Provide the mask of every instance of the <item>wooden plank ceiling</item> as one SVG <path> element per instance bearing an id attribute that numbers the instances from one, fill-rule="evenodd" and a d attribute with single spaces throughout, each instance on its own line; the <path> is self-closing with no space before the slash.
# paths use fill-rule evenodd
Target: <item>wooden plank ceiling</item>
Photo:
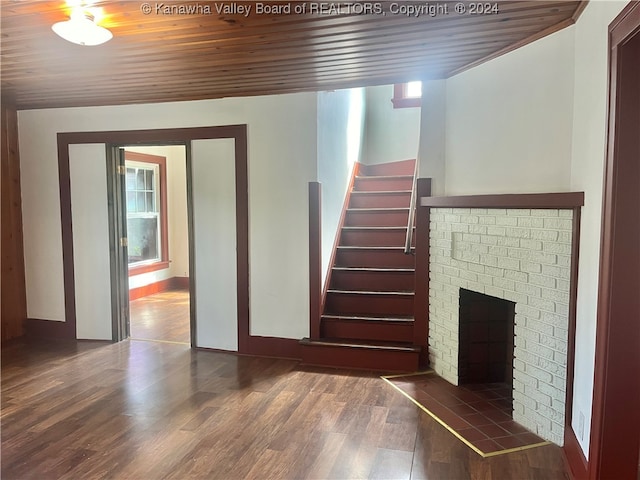
<path id="1" fill-rule="evenodd" d="M 262 5 L 291 7 L 292 14 L 258 14 L 256 2 L 239 1 L 161 2 L 149 1 L 151 14 L 143 14 L 145 1 L 93 1 L 105 14 L 100 24 L 111 30 L 115 38 L 101 46 L 85 47 L 69 43 L 53 34 L 51 24 L 68 18 L 69 9 L 64 0 L 2 0 L 1 19 L 1 58 L 2 92 L 14 101 L 19 109 L 174 101 L 312 91 L 387 84 L 418 79 L 444 78 L 571 24 L 585 5 L 580 1 L 497 1 L 498 13 L 476 14 L 454 12 L 456 2 L 428 3 L 434 8 L 448 8 L 448 13 L 412 16 L 397 11 L 410 5 L 424 6 L 426 2 L 391 2 L 325 3 L 326 12 L 308 12 L 321 6 L 315 2 L 280 2 L 265 0 Z M 217 10 L 235 6 L 252 7 L 250 16 Z M 179 6 L 196 10 L 195 14 L 181 14 L 175 11 Z M 357 14 L 364 9 L 382 10 L 381 14 Z M 303 4 L 307 14 L 292 13 Z M 467 12 L 473 8 L 469 1 L 464 1 Z"/>

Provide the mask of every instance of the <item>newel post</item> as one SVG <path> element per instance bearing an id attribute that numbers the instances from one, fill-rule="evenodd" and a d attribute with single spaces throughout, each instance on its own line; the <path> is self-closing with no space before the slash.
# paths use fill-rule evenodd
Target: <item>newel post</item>
<path id="1" fill-rule="evenodd" d="M 431 178 L 418 178 L 416 185 L 417 200 L 415 214 L 415 284 L 414 307 L 414 344 L 422 347 L 419 364 L 427 366 L 429 362 L 428 355 L 428 347 L 429 297 L 429 241 L 430 219 L 430 208 L 421 206 L 420 198 L 431 196 Z"/>
<path id="2" fill-rule="evenodd" d="M 320 338 L 320 327 L 321 305 L 322 290 L 321 285 L 322 281 L 321 274 L 321 186 L 319 182 L 309 182 L 309 287 L 309 304 L 310 312 L 309 317 L 310 325 L 309 338 L 313 340 Z"/>

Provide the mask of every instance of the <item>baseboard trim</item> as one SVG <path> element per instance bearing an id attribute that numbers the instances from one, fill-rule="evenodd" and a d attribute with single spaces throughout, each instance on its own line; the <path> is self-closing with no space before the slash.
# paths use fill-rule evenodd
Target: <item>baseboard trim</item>
<path id="1" fill-rule="evenodd" d="M 248 348 L 243 351 L 232 351 L 219 349 L 208 347 L 194 347 L 195 350 L 229 354 L 245 356 L 260 357 L 277 358 L 300 361 L 299 345 L 298 340 L 278 337 L 272 337 L 250 336 L 248 339 Z"/>
<path id="2" fill-rule="evenodd" d="M 299 340 L 277 337 L 248 336 L 247 351 L 239 352 L 240 353 L 249 355 L 300 360 L 301 358 Z"/>
<path id="3" fill-rule="evenodd" d="M 25 333 L 27 337 L 44 337 L 58 339 L 75 339 L 76 335 L 75 326 L 63 321 L 59 321 L 36 319 L 28 318 L 25 323 Z"/>
<path id="4" fill-rule="evenodd" d="M 188 290 L 190 287 L 190 278 L 188 277 L 177 277 L 177 276 L 170 279 L 172 283 L 171 288 L 173 289 Z"/>
<path id="5" fill-rule="evenodd" d="M 570 425 L 565 425 L 564 443 L 563 450 L 565 461 L 573 479 L 578 480 L 588 479 L 588 462 L 580 446 L 574 431 Z"/>
<path id="6" fill-rule="evenodd" d="M 167 291 L 181 289 L 189 289 L 189 277 L 172 277 L 163 280 L 129 290 L 129 300 L 131 301 L 151 295 Z"/>

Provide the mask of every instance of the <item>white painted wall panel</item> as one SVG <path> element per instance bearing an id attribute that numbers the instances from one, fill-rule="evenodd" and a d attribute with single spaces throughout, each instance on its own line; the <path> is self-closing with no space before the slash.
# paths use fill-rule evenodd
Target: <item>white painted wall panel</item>
<path id="1" fill-rule="evenodd" d="M 200 140 L 192 142 L 192 165 L 195 261 L 196 343 L 197 347 L 204 347 L 235 351 L 238 349 L 237 282 L 236 251 L 235 148 L 233 139 L 217 139 L 213 140 Z"/>
<path id="2" fill-rule="evenodd" d="M 441 196 L 445 194 L 446 148 L 446 80 L 434 80 L 427 82 L 423 82 L 423 88 L 421 116 L 421 126 L 418 157 L 419 165 L 419 178 L 432 178 L 431 190 L 432 196 Z"/>
<path id="3" fill-rule="evenodd" d="M 269 336 L 298 339 L 309 335 L 308 181 L 317 180 L 317 101 L 314 93 L 312 103 L 292 101 L 297 96 L 265 97 L 252 99 L 252 103 L 262 105 L 254 111 L 249 129 L 249 151 L 250 291 L 250 334 L 260 336 Z M 286 105 L 277 99 L 287 100 Z"/>
<path id="4" fill-rule="evenodd" d="M 393 96 L 393 85 L 366 87 L 366 106 L 365 139 L 362 158 L 362 162 L 366 164 L 377 164 L 417 158 L 420 133 L 420 108 L 416 107 L 406 108 L 394 108 L 391 100 Z"/>
<path id="5" fill-rule="evenodd" d="M 107 196 L 106 159 L 106 149 L 104 144 L 69 145 L 70 176 L 72 212 L 76 315 L 76 334 L 78 339 L 112 340 L 112 322 L 109 235 Z"/>
<path id="6" fill-rule="evenodd" d="M 321 184 L 322 192 L 321 218 L 322 240 L 322 283 L 326 277 L 348 185 L 354 163 L 360 160 L 364 121 L 364 89 L 351 89 L 318 93 L 318 180 Z"/>
<path id="7" fill-rule="evenodd" d="M 65 322 L 65 305 L 63 285 L 62 235 L 60 221 L 60 193 L 58 179 L 57 145 L 55 133 L 43 134 L 42 130 L 25 128 L 28 133 L 24 133 L 19 121 L 19 144 L 20 158 L 25 278 L 27 309 L 27 318 Z M 19 117 L 23 116 L 24 112 L 18 112 Z"/>
<path id="8" fill-rule="evenodd" d="M 573 115 L 573 30 L 568 28 L 448 79 L 446 85 L 446 195 L 568 191 L 570 187 L 571 151 L 571 138 Z"/>

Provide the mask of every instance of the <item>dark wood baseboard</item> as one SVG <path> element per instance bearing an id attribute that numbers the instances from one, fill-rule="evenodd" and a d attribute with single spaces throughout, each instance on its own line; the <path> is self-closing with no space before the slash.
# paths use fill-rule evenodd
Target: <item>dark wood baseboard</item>
<path id="1" fill-rule="evenodd" d="M 167 279 L 156 282 L 143 286 L 135 288 L 129 290 L 129 300 L 131 301 L 154 294 L 177 289 L 189 289 L 189 277 L 172 277 Z"/>
<path id="2" fill-rule="evenodd" d="M 41 337 L 57 339 L 75 339 L 76 337 L 75 325 L 64 321 L 57 321 L 28 318 L 25 323 L 26 336 L 31 337 Z"/>
<path id="3" fill-rule="evenodd" d="M 299 340 L 276 337 L 248 336 L 248 349 L 244 350 L 239 349 L 237 352 L 207 347 L 195 347 L 196 350 L 207 351 L 253 357 L 262 357 L 300 360 L 299 345 Z"/>
<path id="4" fill-rule="evenodd" d="M 172 283 L 171 288 L 173 289 L 188 290 L 190 286 L 190 278 L 188 277 L 172 277 L 171 280 Z"/>
<path id="5" fill-rule="evenodd" d="M 273 357 L 278 358 L 301 359 L 299 340 L 276 337 L 248 336 L 247 350 L 238 353 L 256 356 Z"/>
<path id="6" fill-rule="evenodd" d="M 563 449 L 565 461 L 568 469 L 571 473 L 573 479 L 577 480 L 588 479 L 588 462 L 579 444 L 576 436 L 570 424 L 565 426 L 564 443 Z"/>

